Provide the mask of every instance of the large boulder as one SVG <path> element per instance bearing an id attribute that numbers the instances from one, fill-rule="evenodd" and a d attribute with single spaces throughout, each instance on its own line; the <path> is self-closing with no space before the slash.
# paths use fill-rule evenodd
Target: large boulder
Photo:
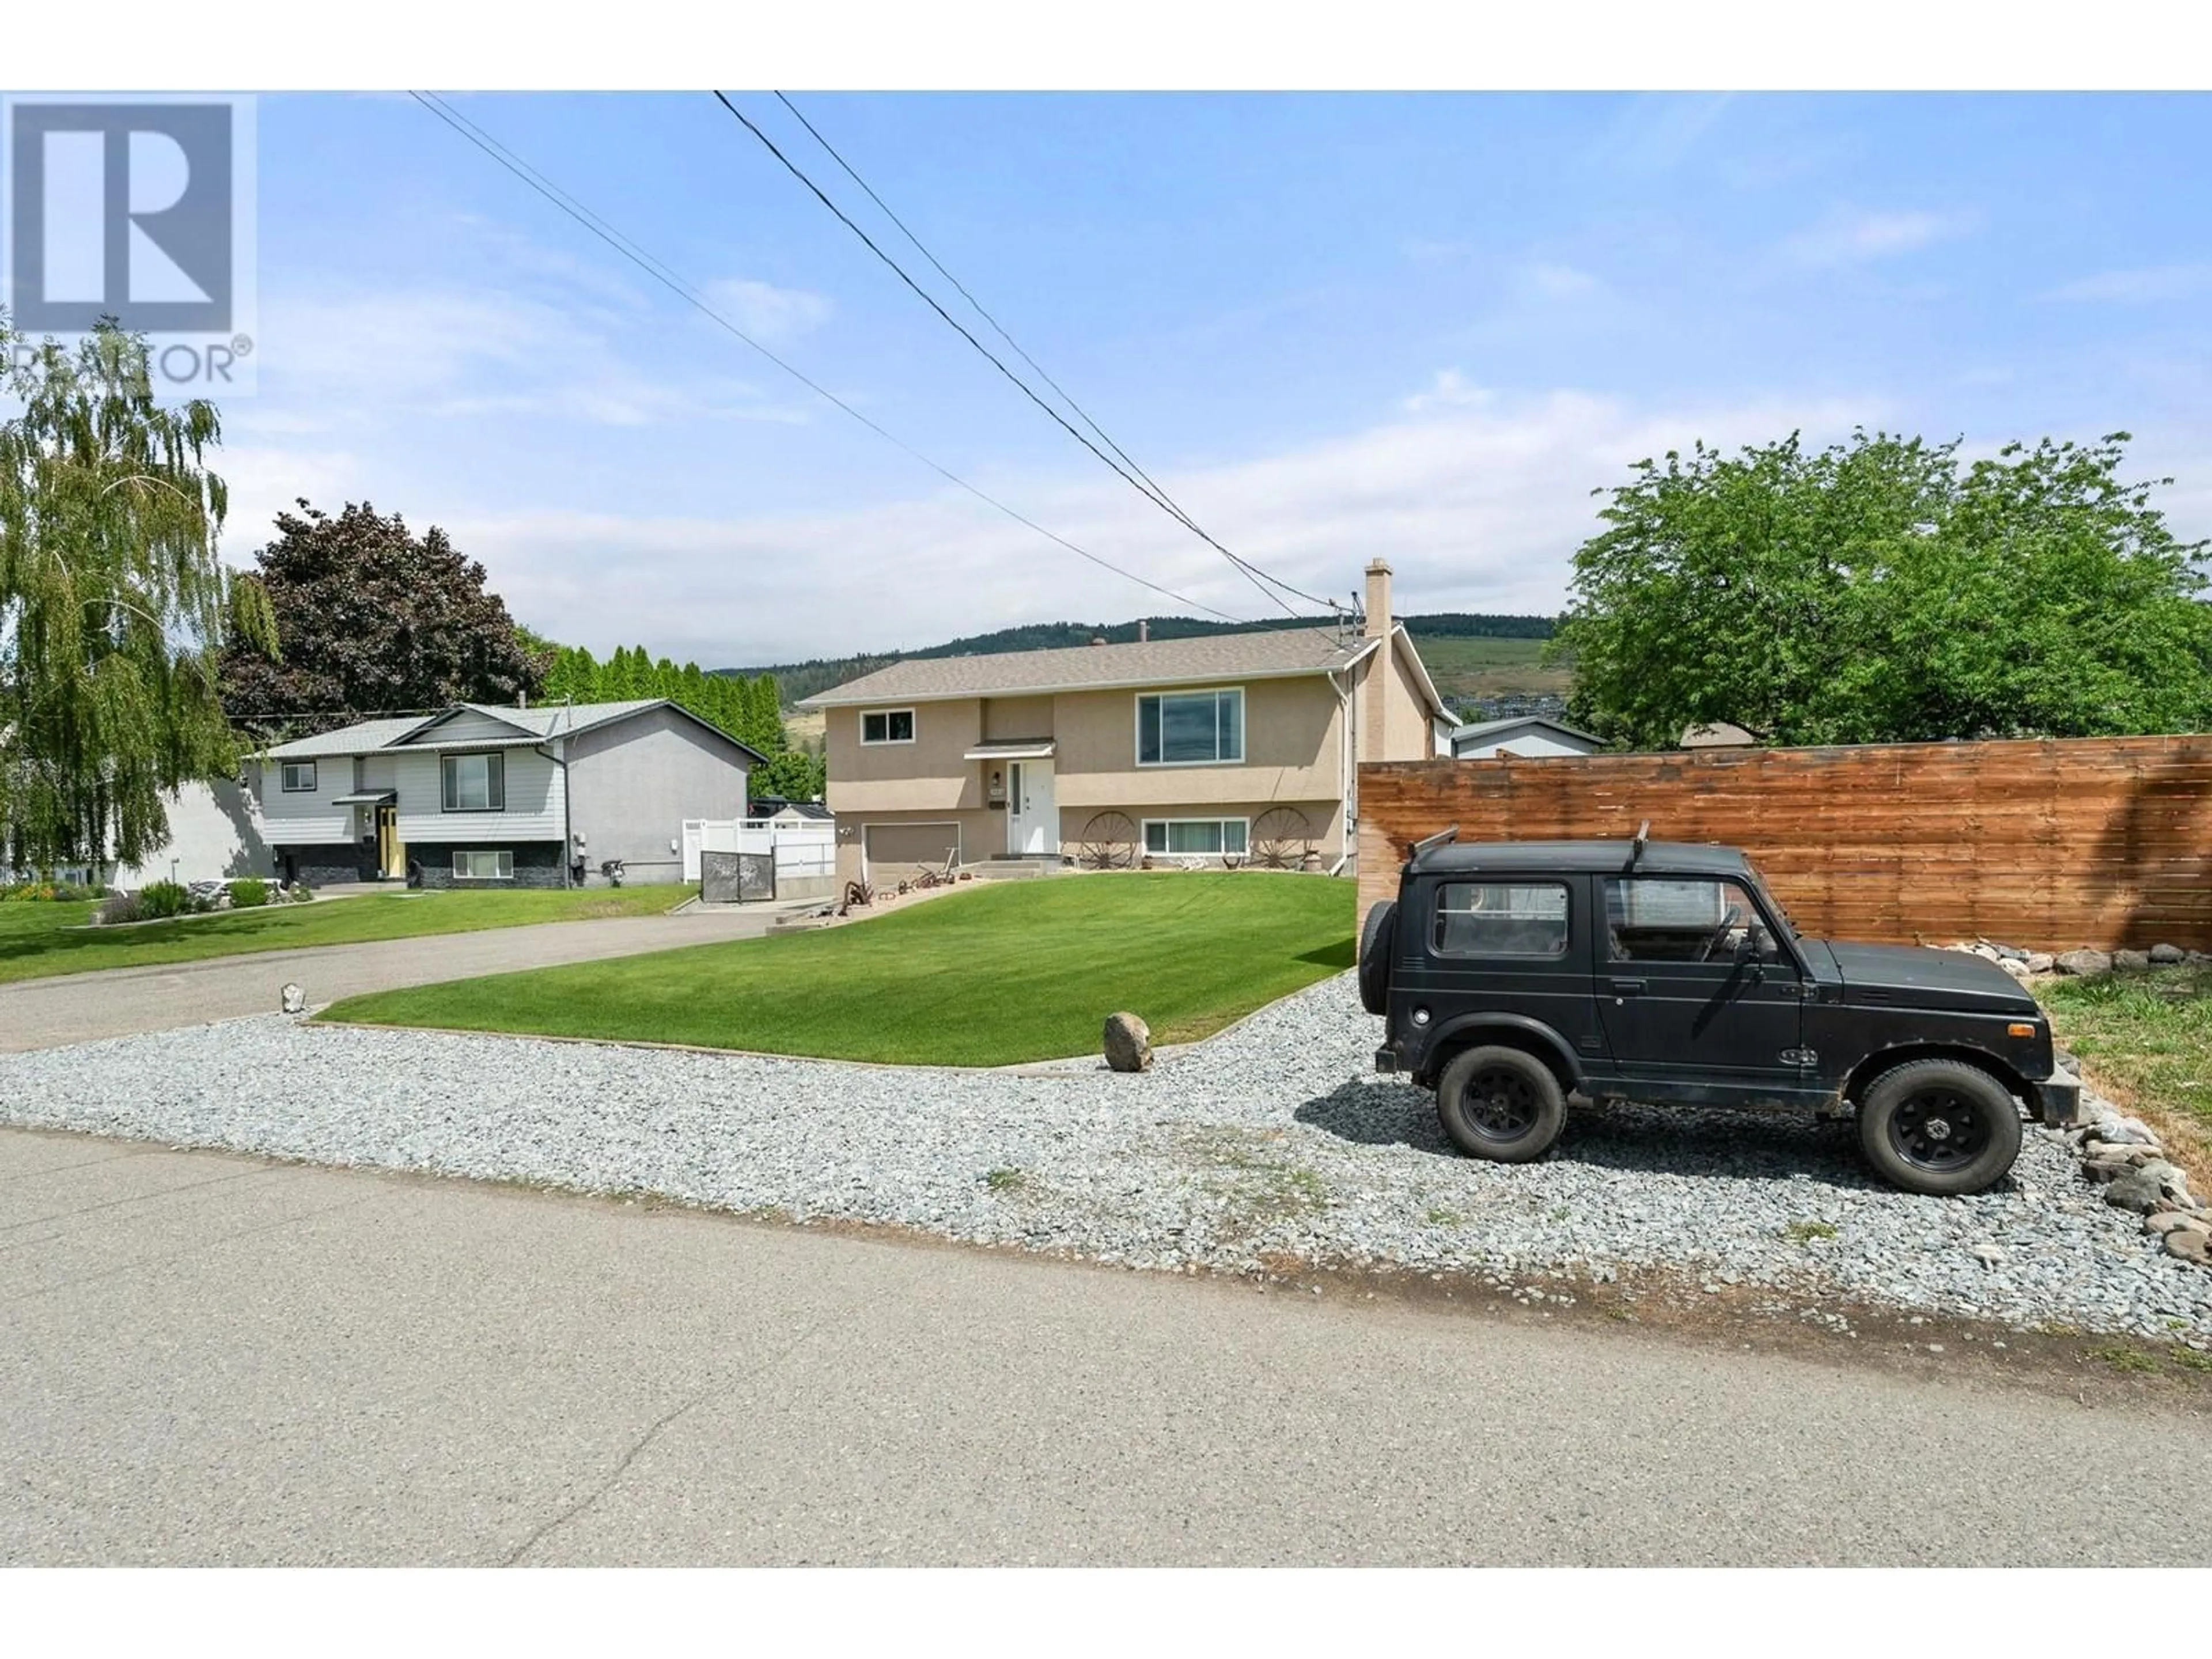
<path id="1" fill-rule="evenodd" d="M 2024 959 L 2031 974 L 2039 975 L 2047 974 L 2053 971 L 2055 958 L 2051 953 L 2045 951 L 2029 951 Z"/>
<path id="2" fill-rule="evenodd" d="M 2054 966 L 2060 973 L 2084 976 L 2098 975 L 2110 971 L 2113 966 L 2112 957 L 2103 951 L 2088 948 L 2081 948 L 2058 954 L 2054 959 Z"/>
<path id="3" fill-rule="evenodd" d="M 1107 1017 L 1103 1028 L 1103 1053 L 1110 1070 L 1123 1073 L 1139 1073 L 1151 1070 L 1154 1057 L 1149 1041 L 1149 1028 L 1146 1022 L 1133 1013 L 1120 1011 Z"/>
<path id="4" fill-rule="evenodd" d="M 2152 960 L 2148 952 L 2138 950 L 2123 949 L 2112 953 L 2112 962 L 2114 969 L 2122 971 L 2137 972 L 2146 970 L 2151 966 Z"/>
<path id="5" fill-rule="evenodd" d="M 2165 1160 L 2154 1159 L 2112 1181 L 2103 1193 L 2106 1203 L 2144 1215 L 2179 1206 L 2195 1208 L 2194 1200 L 2188 1193 L 2185 1174 Z"/>
<path id="6" fill-rule="evenodd" d="M 2187 953 L 2181 948 L 2167 942 L 2153 945 L 2148 953 L 2149 961 L 2154 964 L 2162 966 L 2179 965 L 2187 960 Z"/>

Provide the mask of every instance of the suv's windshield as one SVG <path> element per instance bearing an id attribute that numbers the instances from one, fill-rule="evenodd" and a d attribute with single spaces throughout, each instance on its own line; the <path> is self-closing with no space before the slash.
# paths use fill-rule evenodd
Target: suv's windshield
<path id="1" fill-rule="evenodd" d="M 1794 923 L 1775 897 L 1762 873 L 1747 862 L 1747 872 L 1765 908 L 1786 938 L 1795 940 L 1798 936 Z"/>

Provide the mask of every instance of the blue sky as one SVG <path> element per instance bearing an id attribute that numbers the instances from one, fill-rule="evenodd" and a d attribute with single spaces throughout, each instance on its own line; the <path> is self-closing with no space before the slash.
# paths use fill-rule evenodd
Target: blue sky
<path id="1" fill-rule="evenodd" d="M 1601 487 L 1659 449 L 1879 424 L 1990 447 L 2009 438 L 2134 431 L 2141 471 L 2177 476 L 2166 503 L 2179 530 L 2212 534 L 2212 101 L 2201 97 L 806 95 L 800 107 L 1054 375 L 1223 542 L 1314 592 L 1348 592 L 1370 556 L 1392 560 L 1403 609 L 1554 610 Z M 272 95 L 258 108 L 260 392 L 228 410 L 226 461 L 238 499 L 226 551 L 244 559 L 289 499 L 361 499 L 449 529 L 530 626 L 602 650 L 630 640 L 716 665 L 913 645 L 1018 621 L 1117 618 L 1172 607 L 965 498 L 678 302 L 408 99 Z M 455 106 L 692 282 L 750 331 L 915 446 L 1071 539 L 1205 604 L 1250 617 L 1261 604 L 1224 562 L 1115 479 L 974 356 L 705 94 L 675 96 L 455 96 Z M 736 100 L 916 272 L 928 275 L 770 95 Z"/>

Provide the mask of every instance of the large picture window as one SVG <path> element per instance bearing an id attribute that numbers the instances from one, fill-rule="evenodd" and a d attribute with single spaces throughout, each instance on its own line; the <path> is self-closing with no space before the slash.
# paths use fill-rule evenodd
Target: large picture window
<path id="1" fill-rule="evenodd" d="M 287 761 L 281 763 L 281 790 L 284 793 L 313 792 L 317 787 L 317 763 L 312 761 Z"/>
<path id="2" fill-rule="evenodd" d="M 862 744 L 910 744 L 915 741 L 915 713 L 911 708 L 864 712 L 860 716 L 861 740 Z"/>
<path id="3" fill-rule="evenodd" d="M 1225 819 L 1149 820 L 1144 825 L 1146 852 L 1155 855 L 1242 856 L 1248 850 L 1248 827 L 1245 819 Z"/>
<path id="4" fill-rule="evenodd" d="M 493 753 L 448 755 L 442 757 L 443 785 L 443 809 L 447 812 L 504 811 L 503 755 Z"/>
<path id="5" fill-rule="evenodd" d="M 1139 765 L 1187 765 L 1240 763 L 1243 758 L 1243 694 L 1241 689 L 1139 695 L 1137 699 L 1137 761 Z"/>

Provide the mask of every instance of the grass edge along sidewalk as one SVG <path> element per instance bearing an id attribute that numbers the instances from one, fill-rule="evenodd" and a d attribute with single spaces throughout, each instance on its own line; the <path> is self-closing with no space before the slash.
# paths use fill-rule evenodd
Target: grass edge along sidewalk
<path id="1" fill-rule="evenodd" d="M 907 1064 L 998 1066 L 1096 1053 L 1104 1015 L 1125 1008 L 1146 1018 L 1157 1042 L 1191 1042 L 1352 964 L 1352 884 L 1308 875 L 1181 872 L 1074 876 L 988 884 L 855 925 L 449 982 L 349 998 L 323 1012 L 323 1020 L 620 1041 L 665 1042 L 805 1057 Z"/>
<path id="2" fill-rule="evenodd" d="M 398 892 L 258 908 L 107 929 L 89 927 L 94 902 L 41 901 L 0 903 L 0 984 L 106 970 L 168 965 L 263 952 L 487 930 L 550 922 L 658 915 L 672 909 L 696 890 L 681 884 L 627 888 L 470 892 Z"/>
<path id="3" fill-rule="evenodd" d="M 2156 1128 L 2174 1160 L 2201 1184 L 2212 1185 L 2212 968 L 2191 966 L 2046 981 L 2034 988 L 2052 1020 L 2057 1040 L 2078 1055 L 2100 1090 Z"/>

